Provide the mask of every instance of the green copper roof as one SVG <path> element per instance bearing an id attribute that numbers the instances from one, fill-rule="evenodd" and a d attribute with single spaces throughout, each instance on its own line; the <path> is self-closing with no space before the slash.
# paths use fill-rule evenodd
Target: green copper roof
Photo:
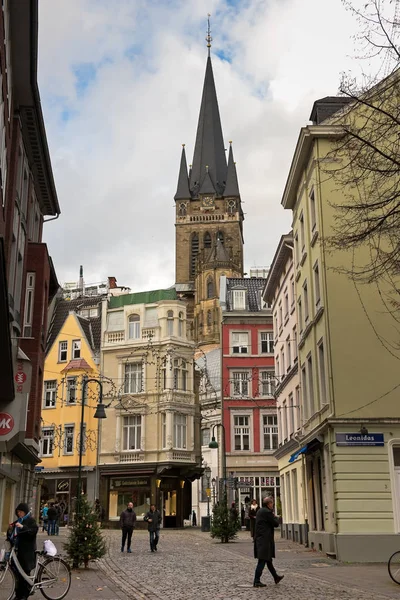
<path id="1" fill-rule="evenodd" d="M 112 309 L 119 308 L 127 305 L 138 304 L 149 304 L 158 302 L 164 300 L 176 300 L 177 298 L 175 287 L 170 289 L 165 289 L 149 291 L 139 292 L 131 294 L 126 294 L 119 296 L 111 297 L 109 300 L 109 308 Z"/>

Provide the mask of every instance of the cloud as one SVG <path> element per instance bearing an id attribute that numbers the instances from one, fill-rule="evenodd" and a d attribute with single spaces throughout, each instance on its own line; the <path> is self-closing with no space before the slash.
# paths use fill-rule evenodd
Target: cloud
<path id="1" fill-rule="evenodd" d="M 351 32 L 354 25 L 338 0 L 209 0 L 146 1 L 142 0 L 72 0 L 65 2 L 41 0 L 39 26 L 39 82 L 54 173 L 62 214 L 58 220 L 45 225 L 44 232 L 60 281 L 75 281 L 83 263 L 86 282 L 103 281 L 110 274 L 135 291 L 173 285 L 175 260 L 174 201 L 182 142 L 185 146 L 191 163 L 205 69 L 207 12 L 211 12 L 213 65 L 225 143 L 232 139 L 245 215 L 245 263 L 247 272 L 252 265 L 270 265 L 280 235 L 290 229 L 291 216 L 281 208 L 280 201 L 300 127 L 307 123 L 314 99 L 337 92 L 340 72 L 351 64 L 348 55 L 352 52 Z"/>

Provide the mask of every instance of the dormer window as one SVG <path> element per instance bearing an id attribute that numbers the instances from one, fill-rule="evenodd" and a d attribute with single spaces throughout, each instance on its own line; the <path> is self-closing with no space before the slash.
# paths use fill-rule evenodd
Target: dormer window
<path id="1" fill-rule="evenodd" d="M 246 306 L 246 290 L 234 290 L 233 293 L 233 309 L 236 310 L 245 310 Z"/>

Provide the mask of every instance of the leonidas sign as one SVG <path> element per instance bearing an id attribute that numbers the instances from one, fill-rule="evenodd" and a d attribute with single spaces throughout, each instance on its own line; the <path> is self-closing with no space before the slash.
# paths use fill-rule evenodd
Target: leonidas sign
<path id="1" fill-rule="evenodd" d="M 336 433 L 336 446 L 384 446 L 384 433 L 372 433 L 364 434 L 357 432 L 355 433 Z"/>
<path id="2" fill-rule="evenodd" d="M 14 427 L 14 418 L 8 413 L 4 412 L 0 412 L 0 436 L 6 435 L 11 433 L 13 431 Z"/>

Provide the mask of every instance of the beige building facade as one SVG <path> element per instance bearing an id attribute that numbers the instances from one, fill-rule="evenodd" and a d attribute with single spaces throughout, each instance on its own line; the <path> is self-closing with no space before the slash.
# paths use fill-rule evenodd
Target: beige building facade
<path id="1" fill-rule="evenodd" d="M 361 247 L 351 253 L 328 253 L 323 242 L 333 231 L 336 214 L 335 206 L 342 198 L 343 191 L 329 174 L 337 165 L 331 154 L 336 139 L 341 135 L 340 118 L 320 121 L 318 115 L 324 113 L 324 100 L 315 103 L 311 118 L 313 124 L 301 129 L 282 200 L 283 207 L 293 212 L 294 261 L 298 340 L 298 359 L 301 387 L 301 448 L 306 465 L 309 539 L 310 546 L 346 561 L 386 561 L 393 551 L 397 550 L 400 519 L 399 475 L 400 469 L 400 418 L 398 406 L 398 356 L 389 349 L 397 347 L 398 337 L 393 318 L 382 302 L 383 286 L 357 283 L 341 271 L 369 260 L 369 249 Z"/>
<path id="2" fill-rule="evenodd" d="M 120 513 L 129 501 L 133 501 L 139 523 L 153 502 L 161 508 L 164 527 L 180 527 L 191 514 L 191 483 L 200 474 L 200 412 L 194 377 L 194 343 L 187 340 L 187 317 L 185 304 L 177 299 L 175 289 L 131 294 L 123 294 L 106 299 L 103 304 L 103 319 L 101 369 L 104 378 L 105 402 L 109 404 L 107 418 L 101 425 L 98 463 L 100 476 L 100 501 L 105 508 L 110 526 L 118 523 Z"/>

